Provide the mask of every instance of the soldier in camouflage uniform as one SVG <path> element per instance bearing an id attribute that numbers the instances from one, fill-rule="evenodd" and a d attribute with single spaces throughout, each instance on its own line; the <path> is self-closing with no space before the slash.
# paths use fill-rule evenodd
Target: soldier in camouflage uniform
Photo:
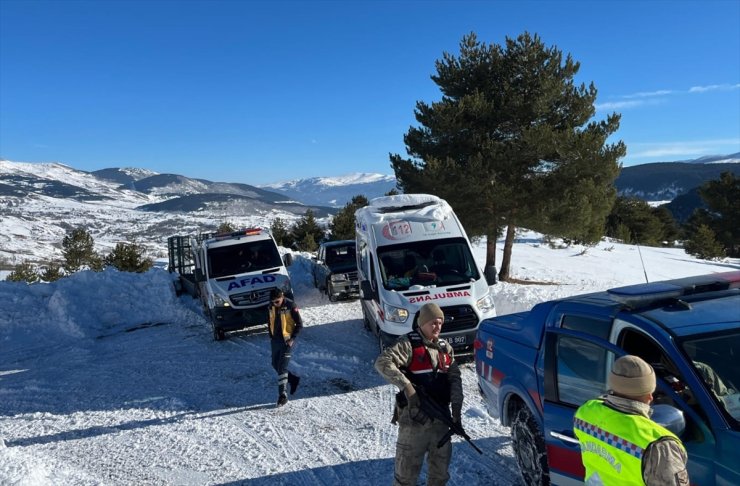
<path id="1" fill-rule="evenodd" d="M 415 486 L 425 457 L 428 453 L 428 486 L 445 485 L 449 479 L 448 469 L 452 454 L 451 441 L 447 441 L 441 447 L 437 447 L 439 441 L 450 430 L 443 422 L 429 418 L 420 408 L 420 400 L 415 387 L 423 387 L 426 395 L 444 407 L 452 406 L 452 419 L 460 424 L 463 399 L 461 375 L 451 347 L 447 342 L 439 337 L 444 319 L 444 315 L 438 304 L 428 303 L 421 308 L 411 333 L 401 337 L 394 345 L 384 350 L 375 362 L 375 368 L 385 379 L 399 389 L 393 422 L 399 425 L 395 462 L 394 486 Z"/>

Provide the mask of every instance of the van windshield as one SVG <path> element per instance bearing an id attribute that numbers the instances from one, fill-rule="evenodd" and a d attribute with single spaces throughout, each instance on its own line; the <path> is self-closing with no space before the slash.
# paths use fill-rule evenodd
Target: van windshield
<path id="1" fill-rule="evenodd" d="M 209 278 L 217 278 L 264 270 L 281 266 L 282 262 L 278 250 L 272 240 L 262 240 L 233 245 L 210 248 L 208 252 L 208 260 Z"/>
<path id="2" fill-rule="evenodd" d="M 480 276 L 477 265 L 472 255 L 467 241 L 463 238 L 450 238 L 422 241 L 418 241 L 379 247 L 377 251 L 379 264 L 384 287 L 389 290 L 406 290 L 413 285 L 430 286 L 444 286 L 467 283 L 478 280 Z"/>

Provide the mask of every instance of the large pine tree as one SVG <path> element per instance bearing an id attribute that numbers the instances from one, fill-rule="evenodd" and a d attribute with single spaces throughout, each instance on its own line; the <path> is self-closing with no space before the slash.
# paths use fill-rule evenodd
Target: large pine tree
<path id="1" fill-rule="evenodd" d="M 507 38 L 504 46 L 482 44 L 473 32 L 461 40 L 459 57 L 446 53 L 436 63 L 437 74 L 431 77 L 443 93 L 442 100 L 429 104 L 417 101 L 415 116 L 420 126 L 410 128 L 404 137 L 409 159 L 392 153 L 391 163 L 401 188 L 406 192 L 428 192 L 447 199 L 461 219 L 469 236 L 487 236 L 486 276 L 491 283 L 495 277 L 495 240 L 505 228 L 507 235 L 499 278 L 508 280 L 511 254 L 516 227 L 521 225 L 544 232 L 587 242 L 595 241 L 602 235 L 604 222 L 616 195 L 613 183 L 619 172 L 618 159 L 626 154 L 624 143 L 606 144 L 606 139 L 618 129 L 620 116 L 614 113 L 601 122 L 589 121 L 595 113 L 596 87 L 573 84 L 580 65 L 554 47 L 546 47 L 538 36 L 525 33 L 514 39 Z"/>

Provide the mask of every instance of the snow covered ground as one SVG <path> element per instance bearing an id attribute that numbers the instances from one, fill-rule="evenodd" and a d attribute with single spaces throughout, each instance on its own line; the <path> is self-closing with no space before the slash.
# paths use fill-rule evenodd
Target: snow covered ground
<path id="1" fill-rule="evenodd" d="M 303 377 L 300 387 L 287 406 L 277 409 L 275 375 L 269 364 L 269 342 L 264 328 L 232 334 L 225 342 L 215 342 L 197 303 L 188 296 L 176 297 L 168 274 L 158 268 L 142 275 L 113 271 L 79 273 L 51 284 L 0 283 L 0 485 L 239 485 L 370 485 L 391 484 L 396 428 L 390 424 L 393 390 L 372 369 L 378 346 L 373 336 L 363 329 L 358 301 L 331 303 L 312 287 L 307 255 L 296 254 L 291 276 L 306 325 L 295 350 L 292 369 Z M 539 301 L 645 281 L 637 247 L 605 242 L 584 252 L 582 247 L 553 249 L 534 234 L 524 233 L 514 246 L 512 273 L 518 279 L 553 283 L 549 285 L 499 284 L 492 286 L 499 314 L 525 310 Z M 466 394 L 462 424 L 485 454 L 481 456 L 455 437 L 450 485 L 508 485 L 520 482 L 508 430 L 487 415 L 479 395 L 472 363 L 462 366 Z M 641 248 L 645 271 L 651 281 L 740 268 L 740 261 L 710 262 L 694 259 L 679 249 Z M 475 255 L 482 266 L 485 244 L 478 244 Z"/>

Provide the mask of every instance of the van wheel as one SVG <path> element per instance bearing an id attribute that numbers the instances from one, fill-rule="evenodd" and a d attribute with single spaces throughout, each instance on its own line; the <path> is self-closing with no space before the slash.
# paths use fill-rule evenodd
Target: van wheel
<path id="1" fill-rule="evenodd" d="M 220 341 L 225 339 L 225 333 L 223 329 L 219 328 L 214 324 L 212 324 L 214 340 L 216 341 Z"/>
<path id="2" fill-rule="evenodd" d="M 525 404 L 515 414 L 511 427 L 512 444 L 519 468 L 524 484 L 531 485 L 550 486 L 550 480 L 544 439 L 537 422 L 529 409 Z"/>

